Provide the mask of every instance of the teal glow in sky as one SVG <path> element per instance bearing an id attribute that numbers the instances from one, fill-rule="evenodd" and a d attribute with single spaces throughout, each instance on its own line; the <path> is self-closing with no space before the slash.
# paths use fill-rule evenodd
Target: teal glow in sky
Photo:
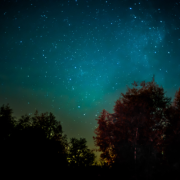
<path id="1" fill-rule="evenodd" d="M 95 148 L 93 138 L 95 135 L 94 131 L 98 125 L 96 120 L 104 108 L 111 114 L 116 100 L 120 97 L 120 93 L 125 93 L 127 89 L 126 85 L 132 87 L 131 83 L 135 82 L 151 81 L 154 73 L 156 83 L 164 88 L 168 97 L 174 98 L 175 93 L 180 86 L 180 2 L 176 1 L 152 0 L 131 1 L 125 0 L 60 0 L 25 0 L 9 0 L 0 2 L 0 20 L 1 24 L 0 33 L 0 105 L 9 103 L 14 112 L 14 116 L 19 117 L 26 114 L 33 115 L 36 109 L 41 113 L 48 112 L 52 112 L 61 123 L 64 132 L 68 138 L 86 138 L 88 148 Z M 96 153 L 99 157 L 100 153 Z"/>

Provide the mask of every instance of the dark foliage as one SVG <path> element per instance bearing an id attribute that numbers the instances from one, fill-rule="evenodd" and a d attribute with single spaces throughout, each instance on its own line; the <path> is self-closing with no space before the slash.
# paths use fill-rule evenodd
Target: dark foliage
<path id="1" fill-rule="evenodd" d="M 114 109 L 115 113 L 111 115 L 104 109 L 98 120 L 99 127 L 95 131 L 98 137 L 93 137 L 95 141 L 95 145 L 101 147 L 96 151 L 102 151 L 101 159 L 107 161 L 109 165 L 113 169 L 118 169 L 125 168 L 129 173 L 132 165 L 139 176 L 150 177 L 161 173 L 168 174 L 173 168 L 176 172 L 179 167 L 180 158 L 179 157 L 179 143 L 180 139 L 179 135 L 180 131 L 180 111 L 179 107 L 180 97 L 180 90 L 176 95 L 174 106 L 171 105 L 171 98 L 164 97 L 163 87 L 158 87 L 154 82 L 154 77 L 153 81 L 147 84 L 144 82 L 141 83 L 142 88 L 138 90 L 134 88 L 132 89 L 129 88 L 126 94 L 121 93 L 123 97 L 117 101 Z M 137 86 L 136 82 L 134 85 Z"/>
<path id="2" fill-rule="evenodd" d="M 51 179 L 52 176 L 58 173 L 65 174 L 68 168 L 74 168 L 72 164 L 68 162 L 69 158 L 73 163 L 74 161 L 77 168 L 81 167 L 90 166 L 94 162 L 95 156 L 85 145 L 86 141 L 85 139 L 76 140 L 75 138 L 69 143 L 67 143 L 67 135 L 62 136 L 62 127 L 60 123 L 56 121 L 52 113 L 45 113 L 40 115 L 39 116 L 37 110 L 32 118 L 28 115 L 22 116 L 19 120 L 15 121 L 15 119 L 12 115 L 12 109 L 7 105 L 6 107 L 3 105 L 0 112 L 0 143 L 1 145 L 0 154 L 2 169 L 5 174 L 8 172 L 19 175 L 27 174 L 29 176 L 37 175 L 38 173 L 41 177 L 44 175 L 50 175 Z M 74 159 L 72 155 L 78 155 Z"/>
<path id="3" fill-rule="evenodd" d="M 92 150 L 87 149 L 85 138 L 79 140 L 74 138 L 71 139 L 70 143 L 67 142 L 67 136 L 61 134 L 63 133 L 61 124 L 55 118 L 52 113 L 46 113 L 39 115 L 36 111 L 33 117 L 26 115 L 17 120 L 12 115 L 12 110 L 9 105 L 0 107 L 0 154 L 2 171 L 7 177 L 10 173 L 16 176 L 25 178 L 30 176 L 40 178 L 51 178 L 64 177 L 73 179 L 77 177 L 80 178 L 97 178 L 102 179 L 122 177 L 126 177 L 126 179 L 177 179 L 180 168 L 180 90 L 176 93 L 173 105 L 170 105 L 170 98 L 164 98 L 163 89 L 156 86 L 152 82 L 146 86 L 144 82 L 140 84 L 144 87 L 140 90 L 131 89 L 124 96 L 123 101 L 118 100 L 114 109 L 116 113 L 110 114 L 104 110 L 99 118 L 99 126 L 96 131 L 96 145 L 100 147 L 102 161 L 101 166 L 93 165 L 96 157 Z M 136 161 L 134 156 L 136 152 Z M 155 131 L 151 131 L 154 127 Z"/>
<path id="4" fill-rule="evenodd" d="M 77 166 L 79 167 L 92 166 L 93 162 L 94 164 L 95 158 L 96 157 L 93 152 L 91 152 L 88 148 L 87 150 L 86 142 L 85 138 L 78 140 L 74 138 L 72 138 L 70 144 L 71 142 L 71 145 L 69 149 L 69 153 L 68 157 L 71 161 L 70 162 L 70 166 L 76 167 Z"/>

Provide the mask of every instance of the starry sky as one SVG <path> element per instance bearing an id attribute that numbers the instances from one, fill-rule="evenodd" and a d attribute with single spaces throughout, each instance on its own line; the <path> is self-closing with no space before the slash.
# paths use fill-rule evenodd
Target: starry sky
<path id="1" fill-rule="evenodd" d="M 158 85 L 163 87 L 168 97 L 172 97 L 172 102 L 175 94 L 180 86 L 180 1 L 176 0 L 106 0 L 13 0 L 2 0 L 0 3 L 0 21 L 1 25 L 0 32 L 0 106 L 8 103 L 13 110 L 13 116 L 20 117 L 26 114 L 33 116 L 36 109 L 41 113 L 52 112 L 55 116 L 57 120 L 61 122 L 64 134 L 67 134 L 68 141 L 73 137 L 78 139 L 85 138 L 89 149 L 98 148 L 94 144 L 93 136 L 97 136 L 94 132 L 98 125 L 96 120 L 104 108 L 112 114 L 115 103 L 119 98 L 121 93 L 126 93 L 128 87 L 133 88 L 132 83 L 135 81 L 139 83 L 143 81 L 148 82 L 152 81 L 153 73 L 155 76 L 155 81 Z M 98 161 L 100 153 L 95 151 Z"/>

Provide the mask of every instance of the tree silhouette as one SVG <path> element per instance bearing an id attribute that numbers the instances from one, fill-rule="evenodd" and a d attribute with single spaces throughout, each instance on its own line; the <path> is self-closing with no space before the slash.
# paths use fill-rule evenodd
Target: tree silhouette
<path id="1" fill-rule="evenodd" d="M 4 107 L 4 104 L 1 108 L 0 117 L 1 140 L 0 142 L 2 146 L 1 151 L 1 162 L 5 168 L 7 168 L 9 172 L 13 171 L 13 173 L 17 172 L 29 174 L 41 174 L 41 177 L 44 173 L 48 173 L 52 176 L 51 172 L 56 172 L 65 175 L 67 168 L 74 166 L 73 163 L 78 167 L 85 168 L 89 168 L 93 165 L 95 160 L 95 156 L 92 150 L 87 149 L 86 143 L 85 139 L 76 140 L 75 138 L 71 140 L 71 145 L 73 146 L 69 146 L 70 143 L 67 142 L 67 135 L 62 135 L 63 131 L 60 122 L 57 121 L 52 113 L 43 113 L 39 115 L 37 110 L 33 117 L 26 114 L 20 117 L 16 122 L 12 115 L 12 110 L 8 106 Z M 69 158 L 71 161 L 71 163 L 67 162 Z"/>
<path id="2" fill-rule="evenodd" d="M 68 146 L 67 139 L 67 135 L 62 136 L 63 130 L 62 132 L 62 127 L 59 120 L 59 123 L 55 118 L 55 117 L 50 111 L 49 115 L 47 112 L 40 115 L 38 115 L 38 111 L 36 109 L 36 111 L 33 118 L 32 116 L 32 126 L 38 127 L 42 128 L 46 135 L 47 140 L 46 142 L 47 158 L 50 163 L 48 164 L 55 164 L 56 161 L 60 166 L 68 166 L 67 155 Z"/>
<path id="3" fill-rule="evenodd" d="M 171 98 L 164 97 L 163 88 L 158 87 L 154 82 L 154 77 L 153 81 L 146 84 L 145 81 L 141 83 L 142 88 L 138 90 L 134 88 L 132 89 L 128 88 L 128 92 L 124 95 L 123 93 L 120 94 L 124 97 L 116 101 L 114 108 L 115 114 L 109 114 L 104 109 L 101 116 L 98 120 L 99 127 L 95 131 L 98 137 L 92 137 L 95 141 L 95 145 L 101 148 L 97 151 L 102 151 L 101 158 L 106 160 L 110 165 L 114 162 L 112 161 L 121 162 L 125 161 L 124 156 L 122 152 L 124 148 L 124 154 L 129 152 L 129 157 L 131 157 L 127 162 L 132 158 L 132 147 L 134 147 L 135 160 L 139 160 L 140 157 L 145 157 L 145 154 L 142 156 L 142 152 L 138 155 L 136 151 L 137 145 L 142 147 L 144 146 L 149 147 L 149 155 L 152 159 L 152 152 L 150 152 L 150 148 L 151 146 L 156 150 L 155 154 L 162 152 L 162 147 L 160 146 L 163 142 L 162 137 L 164 131 L 162 123 L 167 123 L 167 120 L 163 114 L 170 106 L 170 102 Z M 122 143 L 126 143 L 126 148 L 123 147 Z M 133 86 L 137 86 L 137 82 L 134 82 Z M 125 150 L 125 149 L 129 147 L 129 151 Z"/>
<path id="4" fill-rule="evenodd" d="M 32 125 L 35 126 L 41 127 L 46 132 L 48 140 L 49 139 L 54 138 L 56 137 L 57 139 L 61 137 L 62 133 L 62 127 L 59 122 L 55 120 L 55 117 L 50 111 L 49 115 L 47 112 L 45 113 L 40 114 L 42 115 L 38 115 L 38 112 L 37 109 L 34 115 L 34 117 L 32 117 Z"/>
<path id="5" fill-rule="evenodd" d="M 70 142 L 68 158 L 70 162 L 70 166 L 73 167 L 83 167 L 92 166 L 92 165 L 94 162 L 96 157 L 94 153 L 89 149 L 87 148 L 86 143 L 86 139 L 84 138 L 80 138 L 80 140 L 79 140 L 75 138 L 71 138 Z"/>
<path id="6" fill-rule="evenodd" d="M 180 165 L 180 153 L 179 155 L 180 149 L 180 89 L 179 87 L 179 91 L 176 92 L 174 100 L 171 108 L 169 108 L 166 112 L 166 114 L 170 122 L 165 132 L 165 140 L 164 144 L 165 144 L 163 151 L 164 149 L 164 155 L 165 159 L 164 159 L 168 164 L 172 166 L 173 164 L 174 168 L 175 168 Z"/>
<path id="7" fill-rule="evenodd" d="M 12 110 L 9 106 L 9 105 L 8 103 L 5 107 L 4 105 L 4 103 L 0 110 L 0 139 L 1 143 L 3 141 L 5 141 L 10 138 L 11 135 L 14 130 L 16 124 L 15 117 L 12 116 L 13 111 Z"/>
<path id="8" fill-rule="evenodd" d="M 5 107 L 4 103 L 0 109 L 0 148 L 0 155 L 1 163 L 4 168 L 8 168 L 10 164 L 9 163 L 8 161 L 12 160 L 11 159 L 10 155 L 9 157 L 11 151 L 10 142 L 10 140 L 14 131 L 15 131 L 15 126 L 16 124 L 15 117 L 12 116 L 13 111 L 12 110 L 9 106 L 9 104 L 8 103 Z"/>
<path id="9" fill-rule="evenodd" d="M 10 146 L 11 152 L 9 152 L 9 156 L 10 156 L 12 161 L 11 164 L 13 166 L 22 170 L 24 169 L 25 170 L 29 169 L 31 167 L 36 168 L 39 166 L 43 165 L 43 164 L 45 161 L 46 154 L 45 153 L 45 145 L 46 137 L 44 132 L 42 129 L 35 127 L 34 127 L 28 126 L 30 127 L 26 127 L 23 129 L 15 132 L 12 137 L 11 140 Z"/>
<path id="10" fill-rule="evenodd" d="M 2 162 L 4 165 L 12 170 L 14 169 L 17 170 L 26 171 L 26 172 L 30 169 L 36 169 L 36 171 L 40 173 L 40 169 L 47 172 L 60 170 L 62 173 L 62 169 L 68 167 L 67 154 L 68 143 L 67 142 L 67 135 L 62 136 L 62 127 L 60 123 L 56 120 L 52 113 L 45 113 L 38 116 L 38 111 L 35 112 L 35 116 L 31 118 L 31 117 L 27 115 L 23 116 L 16 122 L 11 117 L 12 111 L 9 107 L 4 108 L 4 105 L 1 109 L 0 119 L 1 127 L 0 125 L 1 131 L 1 143 L 3 145 L 1 151 L 1 155 L 4 160 Z M 2 130 L 4 129 L 8 132 Z"/>

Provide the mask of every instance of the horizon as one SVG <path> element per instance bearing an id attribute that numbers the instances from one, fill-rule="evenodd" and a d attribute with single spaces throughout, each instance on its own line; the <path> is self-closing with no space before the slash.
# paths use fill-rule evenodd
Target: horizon
<path id="1" fill-rule="evenodd" d="M 1 22 L 0 35 L 1 50 L 0 63 L 0 100 L 1 104 L 9 104 L 13 111 L 13 114 L 19 119 L 22 115 L 29 114 L 33 115 L 36 108 L 39 113 L 52 112 L 56 119 L 61 122 L 63 133 L 67 135 L 68 140 L 71 138 L 85 138 L 89 149 L 96 148 L 92 137 L 95 136 L 94 131 L 98 125 L 96 119 L 100 116 L 103 109 L 106 109 L 109 113 L 113 113 L 113 108 L 121 93 L 128 91 L 126 86 L 131 87 L 134 81 L 139 82 L 145 81 L 150 82 L 155 74 L 155 81 L 158 85 L 163 87 L 166 96 L 171 97 L 173 102 L 174 97 L 180 86 L 180 64 L 179 60 L 180 54 L 180 25 L 179 21 L 180 13 L 179 9 L 180 1 L 159 1 L 155 0 L 147 1 L 137 1 L 137 2 L 122 0 L 115 1 L 93 0 L 83 1 L 85 0 L 39 1 L 33 0 L 29 1 L 19 0 L 13 1 L 0 1 L 0 8 L 1 12 L 0 17 Z M 100 156 L 100 152 L 94 152 L 98 160 Z"/>

